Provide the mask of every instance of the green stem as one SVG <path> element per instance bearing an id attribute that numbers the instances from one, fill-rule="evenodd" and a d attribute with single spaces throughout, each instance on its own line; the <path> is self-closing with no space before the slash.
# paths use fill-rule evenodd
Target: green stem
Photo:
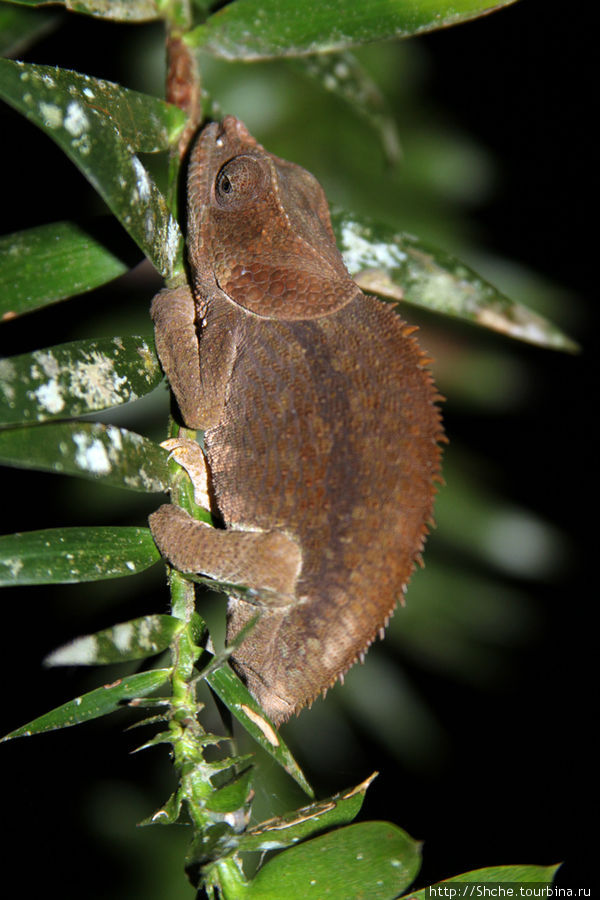
<path id="1" fill-rule="evenodd" d="M 244 822 L 245 807 L 225 813 L 209 809 L 211 798 L 215 793 L 214 775 L 230 769 L 235 773 L 236 758 L 226 758 L 208 762 L 204 756 L 204 747 L 218 741 L 206 732 L 198 720 L 199 705 L 196 695 L 198 676 L 196 665 L 203 651 L 201 645 L 206 634 L 206 626 L 195 610 L 195 588 L 193 583 L 172 569 L 169 576 L 172 614 L 186 624 L 176 636 L 171 647 L 173 662 L 169 739 L 173 749 L 173 761 L 179 776 L 178 801 L 185 806 L 193 828 L 193 836 L 188 857 L 195 885 L 213 894 L 218 886 L 227 900 L 241 900 L 246 890 L 243 874 L 231 854 L 235 839 L 231 823 Z M 185 111 L 188 121 L 176 146 L 172 149 L 169 167 L 169 204 L 173 214 L 177 215 L 177 192 L 180 163 L 202 118 L 200 74 L 193 51 L 184 43 L 183 37 L 192 24 L 189 0 L 161 0 L 166 29 L 167 72 L 166 99 Z M 183 469 L 173 463 L 172 501 L 194 515 L 203 515 L 194 502 L 189 478 Z M 171 421 L 169 431 L 171 436 L 185 435 L 185 431 Z M 194 431 L 185 436 L 195 437 Z"/>

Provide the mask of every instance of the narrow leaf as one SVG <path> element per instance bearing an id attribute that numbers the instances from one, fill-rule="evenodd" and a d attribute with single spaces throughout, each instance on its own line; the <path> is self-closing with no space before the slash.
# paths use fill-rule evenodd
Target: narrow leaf
<path id="1" fill-rule="evenodd" d="M 345 100 L 359 116 L 367 122 L 378 135 L 386 158 L 390 165 L 396 164 L 401 156 L 400 142 L 395 122 L 384 98 L 377 85 L 354 55 L 348 52 L 316 55 L 295 60 L 291 64 L 295 69 L 316 81 L 326 90 Z"/>
<path id="2" fill-rule="evenodd" d="M 72 222 L 59 222 L 0 237 L 0 318 L 7 319 L 93 289 L 123 274 L 137 261 L 133 254 L 113 253 L 101 238 Z"/>
<path id="3" fill-rule="evenodd" d="M 226 664 L 225 665 L 207 675 L 207 681 L 229 710 L 241 723 L 262 748 L 277 761 L 310 797 L 314 797 L 314 792 L 289 750 L 257 702 L 235 674 Z"/>
<path id="4" fill-rule="evenodd" d="M 296 0 L 238 0 L 215 13 L 189 34 L 188 39 L 190 43 L 223 58 L 250 60 L 287 56 L 296 56 L 341 50 L 364 43 L 386 39 L 406 37 L 466 21 L 510 4 L 513 0 L 415 0 L 370 0 L 364 3 L 353 0 L 305 0 L 300 6 Z"/>
<path id="5" fill-rule="evenodd" d="M 182 797 L 181 790 L 177 790 L 169 798 L 160 809 L 156 811 L 150 816 L 138 823 L 140 827 L 152 825 L 168 825 L 176 823 L 180 816 L 182 804 Z"/>
<path id="6" fill-rule="evenodd" d="M 121 708 L 125 701 L 150 694 L 167 681 L 171 673 L 170 667 L 136 674 L 91 691 L 60 706 L 4 736 L 0 741 L 5 741 L 19 737 L 28 736 L 71 726 L 104 716 Z"/>
<path id="7" fill-rule="evenodd" d="M 55 650 L 45 658 L 44 664 L 48 666 L 71 665 L 87 665 L 110 664 L 145 658 L 166 650 L 171 643 L 176 633 L 184 627 L 182 620 L 168 615 L 155 614 L 138 618 L 89 635 L 83 636 Z"/>
<path id="8" fill-rule="evenodd" d="M 535 883 L 541 885 L 551 884 L 559 866 L 515 865 L 506 865 L 485 868 L 467 872 L 442 881 L 436 884 L 433 892 L 430 886 L 417 891 L 412 891 L 406 896 L 413 900 L 428 900 L 433 896 L 449 896 L 450 889 L 444 890 L 443 886 L 458 883 L 464 883 L 487 884 L 491 883 L 510 884 L 516 888 L 514 896 L 519 896 L 518 888 L 520 884 Z M 473 896 L 484 896 L 484 891 L 473 894 Z"/>
<path id="9" fill-rule="evenodd" d="M 347 267 L 363 290 L 394 300 L 407 302 L 438 313 L 462 319 L 524 341 L 559 350 L 576 351 L 578 346 L 554 325 L 536 313 L 506 297 L 458 259 L 429 246 L 408 234 L 395 231 L 391 228 L 338 210 L 332 216 L 332 224 Z"/>
<path id="10" fill-rule="evenodd" d="M 11 534 L 0 536 L 0 586 L 12 586 L 28 584 L 73 583 L 107 579 L 136 574 L 153 565 L 160 557 L 152 539 L 149 529 L 132 527 L 61 528 Z"/>
<path id="11" fill-rule="evenodd" d="M 169 277 L 182 266 L 182 240 L 178 225 L 170 214 L 165 199 L 133 150 L 152 152 L 168 148 L 183 126 L 185 117 L 181 111 L 157 99 L 102 80 L 57 68 L 0 60 L 0 96 L 49 134 L 80 169 L 140 247 L 163 276 Z"/>
<path id="12" fill-rule="evenodd" d="M 360 811 L 367 789 L 375 777 L 376 773 L 356 787 L 339 793 L 327 799 L 315 803 L 278 818 L 271 819 L 249 829 L 241 836 L 239 847 L 240 851 L 265 851 L 279 849 L 290 846 L 326 830 L 350 823 Z"/>
<path id="13" fill-rule="evenodd" d="M 251 882 L 244 900 L 304 900 L 308 897 L 326 897 L 332 900 L 355 900 L 359 896 L 372 900 L 392 900 L 412 882 L 418 871 L 420 863 L 419 845 L 405 832 L 390 823 L 380 822 L 365 822 L 337 829 L 284 851 L 266 863 Z"/>
<path id="14" fill-rule="evenodd" d="M 129 336 L 76 341 L 0 360 L 0 425 L 29 424 L 58 418 L 66 419 L 105 409 L 135 400 L 153 390 L 162 381 L 162 373 L 155 353 L 152 339 L 139 336 Z"/>
<path id="15" fill-rule="evenodd" d="M 9 0 L 9 2 L 35 7 L 50 5 L 62 5 L 68 10 L 114 21 L 131 22 L 140 22 L 153 20 L 159 17 L 157 0 L 125 0 L 125 2 L 114 2 L 114 0 Z"/>
<path id="16" fill-rule="evenodd" d="M 37 12 L 33 10 L 10 7 L 3 3 L 0 9 L 0 56 L 13 56 L 23 52 L 33 43 L 49 31 L 57 20 L 57 16 L 52 12 L 41 11 Z"/>
<path id="17" fill-rule="evenodd" d="M 110 425 L 85 422 L 69 422 L 0 430 L 0 462 L 14 467 L 37 469 L 78 476 L 93 480 L 100 480 L 107 485 L 139 491 L 167 491 L 169 487 L 168 454 L 162 447 L 141 435 Z"/>

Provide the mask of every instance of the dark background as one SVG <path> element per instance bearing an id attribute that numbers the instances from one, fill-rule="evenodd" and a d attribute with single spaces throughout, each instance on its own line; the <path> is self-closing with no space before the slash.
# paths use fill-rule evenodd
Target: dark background
<path id="1" fill-rule="evenodd" d="M 446 681 L 408 662 L 409 673 L 450 737 L 443 761 L 435 770 L 401 772 L 395 759 L 355 727 L 363 756 L 343 772 L 314 775 L 321 795 L 365 778 L 364 759 L 383 773 L 371 789 L 363 811 L 368 818 L 392 819 L 426 843 L 420 885 L 476 867 L 512 862 L 563 863 L 558 884 L 589 888 L 595 758 L 591 730 L 595 643 L 592 618 L 597 592 L 591 566 L 595 559 L 596 455 L 592 448 L 595 390 L 592 367 L 596 357 L 596 163 L 593 5 L 580 2 L 568 6 L 525 0 L 491 17 L 421 38 L 431 59 L 427 94 L 501 161 L 501 181 L 488 202 L 469 213 L 482 241 L 500 254 L 531 267 L 564 292 L 571 329 L 584 348 L 579 358 L 523 346 L 522 355 L 537 375 L 527 410 L 479 418 L 455 410 L 451 430 L 505 473 L 505 494 L 536 511 L 568 536 L 568 562 L 552 580 L 527 586 L 545 622 L 536 639 L 511 657 L 512 677 L 496 688 L 491 705 L 487 689 Z M 37 896 L 53 885 L 66 897 L 160 896 L 153 856 L 161 856 L 165 872 L 178 869 L 186 834 L 167 840 L 159 829 L 141 846 L 132 825 L 164 800 L 170 788 L 165 758 L 127 755 L 137 742 L 113 720 L 2 747 L 2 791 L 5 804 L 4 868 L 14 873 L 25 896 Z M 43 654 L 82 630 L 76 619 L 85 602 L 87 631 L 107 625 L 97 586 L 5 591 L 4 732 L 98 682 L 80 672 L 49 673 L 39 667 Z M 3 147 L 10 173 L 3 189 L 8 216 L 2 231 L 89 213 L 89 193 L 84 181 L 49 141 L 38 143 L 36 130 L 3 107 Z M 51 526 L 92 523 L 103 515 L 88 508 L 85 492 L 75 504 L 64 480 L 3 469 L 4 532 Z M 128 30 L 80 19 L 68 24 L 67 38 L 54 33 L 25 57 L 30 61 L 55 63 L 116 80 L 121 79 L 119 54 Z M 84 335 L 90 309 L 83 303 L 58 316 L 47 310 L 6 326 L 1 351 L 6 355 Z M 160 608 L 142 585 L 130 596 L 115 598 L 114 621 Z M 155 283 L 151 276 L 127 288 L 138 310 L 149 302 Z M 185 887 L 169 888 L 166 874 L 163 896 L 185 896 Z M 94 46 L 82 38 L 93 25 L 100 36 Z M 90 299 L 96 317 L 103 295 L 96 292 Z M 145 500 L 136 500 L 142 522 Z M 161 581 L 147 579 L 149 592 Z M 31 206 L 41 207 L 32 223 Z"/>

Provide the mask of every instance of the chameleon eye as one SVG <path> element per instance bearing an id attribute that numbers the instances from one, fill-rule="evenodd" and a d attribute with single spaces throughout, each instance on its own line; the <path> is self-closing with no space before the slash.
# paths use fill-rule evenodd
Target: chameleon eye
<path id="1" fill-rule="evenodd" d="M 226 163 L 218 173 L 215 183 L 215 197 L 218 204 L 223 207 L 230 208 L 243 206 L 251 202 L 264 192 L 269 182 L 268 174 L 264 162 L 250 156 L 238 156 Z"/>

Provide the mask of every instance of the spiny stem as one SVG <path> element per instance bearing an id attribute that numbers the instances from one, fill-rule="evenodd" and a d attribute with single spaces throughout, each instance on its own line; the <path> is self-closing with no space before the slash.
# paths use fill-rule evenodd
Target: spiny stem
<path id="1" fill-rule="evenodd" d="M 174 764 L 179 776 L 178 801 L 186 806 L 194 834 L 189 854 L 195 873 L 193 880 L 200 889 L 204 888 L 214 896 L 217 886 L 226 900 L 242 900 L 246 883 L 236 861 L 230 855 L 233 836 L 227 816 L 208 808 L 216 789 L 212 779 L 217 773 L 235 768 L 236 758 L 227 758 L 209 762 L 204 757 L 204 747 L 218 741 L 206 732 L 198 720 L 199 707 L 196 695 L 197 673 L 195 666 L 201 655 L 206 626 L 195 610 L 195 588 L 193 583 L 171 569 L 169 576 L 172 614 L 186 624 L 174 639 L 172 647 L 173 667 L 169 739 L 173 749 Z M 176 146 L 172 149 L 169 167 L 169 202 L 173 215 L 177 216 L 177 195 L 180 164 L 203 117 L 200 74 L 195 56 L 182 39 L 192 24 L 189 0 L 162 0 L 166 31 L 167 70 L 166 99 L 186 112 L 187 122 Z M 188 476 L 177 466 L 171 493 L 173 502 L 193 513 L 194 507 Z M 244 807 L 231 813 L 230 822 L 243 823 L 245 811 Z M 171 421 L 170 436 L 178 436 L 183 431 Z"/>

